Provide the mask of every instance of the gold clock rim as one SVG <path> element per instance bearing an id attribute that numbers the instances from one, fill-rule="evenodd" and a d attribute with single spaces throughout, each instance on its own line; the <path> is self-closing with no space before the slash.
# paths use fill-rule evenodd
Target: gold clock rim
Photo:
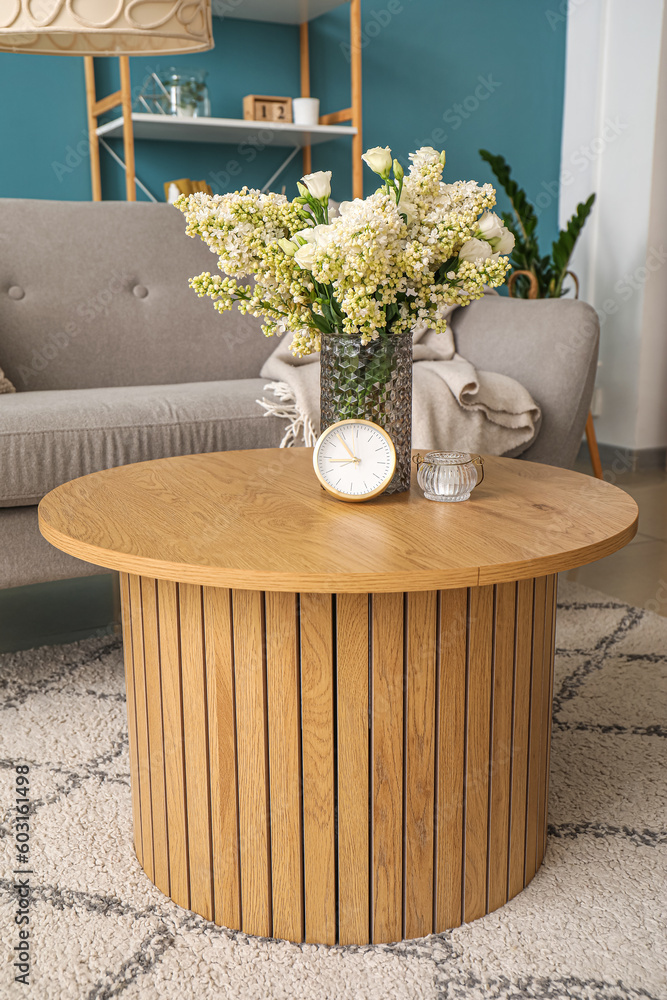
<path id="1" fill-rule="evenodd" d="M 320 434 L 313 451 L 313 465 L 317 478 L 324 489 L 333 496 L 347 502 L 361 502 L 372 499 L 384 492 L 390 483 L 395 473 L 397 461 L 396 450 L 393 442 L 387 431 L 375 422 L 362 418 L 348 418 L 330 425 Z M 318 467 L 318 458 L 320 449 L 326 435 L 339 427 L 350 424 L 363 424 L 378 430 L 385 439 L 390 448 L 391 468 L 385 480 L 373 491 L 357 496 L 351 496 L 340 491 L 328 484 L 321 474 Z"/>

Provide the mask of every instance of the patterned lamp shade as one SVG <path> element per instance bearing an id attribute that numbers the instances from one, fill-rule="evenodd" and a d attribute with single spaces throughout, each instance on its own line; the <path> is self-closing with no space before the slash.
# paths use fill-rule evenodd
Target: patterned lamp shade
<path id="1" fill-rule="evenodd" d="M 5 0 L 0 6 L 0 51 L 85 56 L 117 56 L 147 53 L 155 55 L 178 54 L 208 50 L 213 47 L 210 0 Z"/>

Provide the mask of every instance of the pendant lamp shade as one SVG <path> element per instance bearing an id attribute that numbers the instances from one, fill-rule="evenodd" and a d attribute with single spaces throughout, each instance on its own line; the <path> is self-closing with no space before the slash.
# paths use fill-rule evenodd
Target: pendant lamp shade
<path id="1" fill-rule="evenodd" d="M 83 56 L 129 56 L 146 53 L 157 55 L 189 53 L 213 48 L 210 0 L 0 0 L 0 51 Z"/>

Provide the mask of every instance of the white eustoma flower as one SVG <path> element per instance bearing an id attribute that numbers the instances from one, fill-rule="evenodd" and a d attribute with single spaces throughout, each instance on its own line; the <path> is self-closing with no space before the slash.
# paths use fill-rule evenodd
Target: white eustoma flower
<path id="1" fill-rule="evenodd" d="M 297 251 L 294 256 L 294 259 L 302 269 L 311 270 L 314 263 L 315 254 L 317 249 L 312 243 L 304 243 Z"/>
<path id="2" fill-rule="evenodd" d="M 492 257 L 493 251 L 490 243 L 476 238 L 472 238 L 464 243 L 459 252 L 459 258 L 465 261 L 474 262 Z"/>
<path id="3" fill-rule="evenodd" d="M 493 245 L 495 252 L 501 255 L 508 255 L 513 251 L 515 244 L 515 238 L 509 229 L 503 227 L 502 233 L 499 239 L 495 241 Z"/>
<path id="4" fill-rule="evenodd" d="M 377 146 L 366 151 L 361 157 L 371 169 L 374 172 L 382 177 L 388 176 L 392 166 L 392 155 L 389 147 L 381 147 Z"/>
<path id="5" fill-rule="evenodd" d="M 331 193 L 331 183 L 332 171 L 318 171 L 304 176 L 302 180 L 310 193 L 314 198 L 323 201 L 327 199 Z"/>
<path id="6" fill-rule="evenodd" d="M 318 246 L 325 246 L 332 240 L 334 233 L 334 229 L 329 225 L 320 224 L 316 226 L 311 230 L 312 236 L 312 241 Z"/>
<path id="7" fill-rule="evenodd" d="M 299 237 L 308 243 L 315 243 L 315 227 L 307 227 L 295 233 L 292 239 Z"/>
<path id="8" fill-rule="evenodd" d="M 494 212 L 485 212 L 480 218 L 478 222 L 478 228 L 483 239 L 490 242 L 502 236 L 504 229 L 502 221 Z"/>

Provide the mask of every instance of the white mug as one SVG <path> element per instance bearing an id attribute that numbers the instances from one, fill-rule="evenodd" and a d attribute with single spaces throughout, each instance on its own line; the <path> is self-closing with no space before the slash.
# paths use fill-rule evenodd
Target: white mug
<path id="1" fill-rule="evenodd" d="M 319 99 L 307 97 L 294 98 L 292 102 L 294 124 L 305 125 L 317 125 L 319 122 L 319 108 L 320 104 Z"/>

